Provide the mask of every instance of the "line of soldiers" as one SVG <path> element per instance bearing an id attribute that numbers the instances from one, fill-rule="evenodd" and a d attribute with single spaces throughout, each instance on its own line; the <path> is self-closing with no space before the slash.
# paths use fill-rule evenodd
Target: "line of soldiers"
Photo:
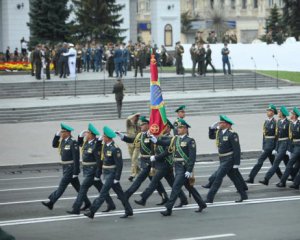
<path id="1" fill-rule="evenodd" d="M 103 137 L 96 137 L 101 135 L 92 123 L 88 125 L 88 130 L 81 132 L 77 141 L 72 138 L 71 133 L 74 129 L 65 124 L 61 123 L 61 131 L 57 132 L 53 140 L 53 147 L 58 148 L 61 156 L 61 161 L 63 168 L 63 176 L 57 190 L 50 195 L 48 202 L 41 202 L 51 210 L 70 182 L 78 193 L 70 214 L 78 214 L 82 211 L 88 210 L 83 214 L 92 219 L 98 210 L 105 201 L 108 207 L 104 212 L 113 211 L 116 207 L 108 192 L 111 188 L 115 191 L 126 212 L 121 217 L 126 218 L 134 214 L 129 199 L 139 188 L 146 178 L 150 178 L 150 183 L 141 195 L 141 199 L 135 200 L 136 204 L 145 206 L 148 199 L 156 189 L 160 195 L 163 202 L 156 204 L 165 206 L 167 210 L 160 212 L 164 216 L 170 216 L 175 203 L 178 197 L 180 202 L 176 207 L 181 207 L 188 204 L 187 198 L 182 189 L 183 185 L 193 197 L 198 205 L 196 212 L 201 212 L 207 207 L 207 203 L 212 203 L 222 183 L 223 178 L 227 175 L 234 184 L 241 197 L 235 202 L 241 202 L 248 199 L 247 192 L 248 188 L 239 170 L 241 154 L 239 135 L 232 129 L 233 121 L 225 115 L 221 115 L 218 122 L 209 127 L 209 139 L 216 139 L 220 163 L 220 167 L 210 176 L 208 185 L 202 186 L 210 189 L 204 201 L 194 185 L 194 166 L 196 159 L 196 141 L 189 136 L 188 130 L 191 126 L 185 121 L 185 106 L 183 105 L 176 109 L 178 117 L 173 125 L 168 119 L 163 135 L 156 137 L 149 132 L 149 120 L 144 116 L 140 116 L 138 121 L 141 131 L 134 137 L 127 136 L 118 131 L 114 131 L 107 126 L 103 127 Z M 280 174 L 279 163 L 288 156 L 287 166 L 284 173 L 280 177 L 277 187 L 284 187 L 289 174 L 295 179 L 292 188 L 299 189 L 300 181 L 299 159 L 300 155 L 300 111 L 295 107 L 291 112 L 291 121 L 287 119 L 289 112 L 283 105 L 278 112 L 279 120 L 275 121 L 274 116 L 277 112 L 276 107 L 271 104 L 267 109 L 267 119 L 264 124 L 263 137 L 263 151 L 257 163 L 252 170 L 246 183 L 254 183 L 254 178 L 268 156 L 272 164 L 264 179 L 260 183 L 268 185 L 269 180 L 275 173 Z M 127 190 L 123 192 L 120 182 L 123 164 L 121 149 L 117 146 L 113 139 L 118 135 L 122 141 L 139 146 L 140 162 L 140 171 L 131 185 Z M 99 192 L 99 196 L 91 203 L 87 196 L 88 190 L 93 184 Z M 78 175 L 80 171 L 79 166 L 79 147 L 81 147 L 84 180 L 80 186 Z M 161 178 L 165 178 L 172 189 L 169 197 L 161 182 Z M 100 180 L 103 173 L 104 183 Z M 174 136 L 170 135 L 173 129 Z"/>

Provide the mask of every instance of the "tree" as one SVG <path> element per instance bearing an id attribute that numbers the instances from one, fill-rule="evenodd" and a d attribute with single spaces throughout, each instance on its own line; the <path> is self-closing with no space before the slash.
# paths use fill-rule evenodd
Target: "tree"
<path id="1" fill-rule="evenodd" d="M 101 41 L 102 43 L 123 41 L 125 37 L 120 37 L 120 34 L 127 30 L 120 29 L 120 25 L 123 21 L 123 19 L 119 13 L 124 7 L 124 5 L 116 4 L 116 0 L 73 0 L 75 8 L 76 20 L 76 24 L 74 27 L 74 32 L 76 38 L 83 40 Z"/>
<path id="2" fill-rule="evenodd" d="M 185 11 L 187 12 L 183 12 L 181 15 L 181 32 L 184 33 L 188 32 L 192 27 L 192 23 L 191 25 L 192 20 L 189 15 L 189 11 Z"/>
<path id="3" fill-rule="evenodd" d="M 69 24 L 66 23 L 71 11 L 71 9 L 67 7 L 68 0 L 30 0 L 30 10 L 29 14 L 30 18 L 30 22 L 26 24 L 29 26 L 31 35 L 30 38 L 30 46 L 33 46 L 39 43 L 43 43 L 48 42 L 55 43 L 67 40 L 69 36 L 70 32 Z"/>
<path id="4" fill-rule="evenodd" d="M 289 35 L 293 36 L 298 40 L 300 36 L 300 13 L 299 15 L 300 9 L 300 1 L 298 0 L 284 0 L 283 15 L 283 24 L 284 22 L 285 26 L 288 26 L 288 31 Z"/>

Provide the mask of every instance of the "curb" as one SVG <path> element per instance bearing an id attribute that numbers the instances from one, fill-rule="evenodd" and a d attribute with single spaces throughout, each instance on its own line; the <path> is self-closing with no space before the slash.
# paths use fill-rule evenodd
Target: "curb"
<path id="1" fill-rule="evenodd" d="M 61 164 L 58 162 L 54 163 L 39 163 L 35 164 L 17 165 L 11 165 L 1 166 L 1 168 L 0 172 L 15 174 L 21 174 L 22 172 L 31 171 L 35 171 L 39 172 L 52 169 L 53 170 L 57 170 L 58 172 L 61 168 Z M 211 162 L 218 161 L 218 154 L 216 153 L 208 153 L 206 154 L 199 154 L 198 153 L 196 162 Z M 253 150 L 248 150 L 250 151 L 245 151 L 241 153 L 241 157 L 242 161 L 244 159 L 257 158 L 261 151 Z M 124 159 L 124 166 L 129 166 L 130 164 L 130 160 L 131 159 L 128 158 Z"/>

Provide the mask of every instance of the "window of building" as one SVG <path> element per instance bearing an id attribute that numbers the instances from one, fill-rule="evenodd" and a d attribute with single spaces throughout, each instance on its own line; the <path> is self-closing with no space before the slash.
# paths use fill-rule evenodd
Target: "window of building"
<path id="1" fill-rule="evenodd" d="M 258 0 L 254 0 L 253 3 L 254 5 L 253 6 L 254 8 L 258 8 Z"/>
<path id="2" fill-rule="evenodd" d="M 278 6 L 281 7 L 283 6 L 283 0 L 278 0 Z"/>
<path id="3" fill-rule="evenodd" d="M 221 0 L 221 7 L 224 8 L 225 2 L 225 0 Z"/>
<path id="4" fill-rule="evenodd" d="M 214 0 L 210 0 L 210 6 L 212 10 L 214 7 Z"/>
<path id="5" fill-rule="evenodd" d="M 273 0 L 269 0 L 269 7 L 273 7 Z"/>
<path id="6" fill-rule="evenodd" d="M 242 0 L 242 8 L 245 9 L 247 8 L 247 0 Z"/>
<path id="7" fill-rule="evenodd" d="M 150 11 L 150 0 L 146 0 L 146 11 Z"/>
<path id="8" fill-rule="evenodd" d="M 231 0 L 231 9 L 235 9 L 236 1 L 235 0 Z"/>
<path id="9" fill-rule="evenodd" d="M 170 24 L 166 24 L 168 25 L 165 25 L 164 32 L 164 40 L 165 46 L 172 46 L 173 44 L 172 30 L 172 26 Z"/>

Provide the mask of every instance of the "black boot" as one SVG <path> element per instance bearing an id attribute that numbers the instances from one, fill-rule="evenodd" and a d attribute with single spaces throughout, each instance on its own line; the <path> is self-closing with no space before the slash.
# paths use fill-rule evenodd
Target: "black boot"
<path id="1" fill-rule="evenodd" d="M 281 182 L 280 182 L 276 184 L 276 187 L 282 188 L 286 187 L 286 184 Z"/>
<path id="2" fill-rule="evenodd" d="M 247 195 L 242 195 L 244 196 L 240 196 L 242 197 L 234 202 L 238 203 L 243 202 L 243 201 L 248 199 L 248 196 Z"/>
<path id="3" fill-rule="evenodd" d="M 206 207 L 207 209 L 207 205 L 206 204 L 202 206 L 199 206 L 198 210 L 194 211 L 198 213 L 202 212 Z"/>
<path id="4" fill-rule="evenodd" d="M 50 210 L 52 210 L 54 205 L 51 201 L 47 202 L 43 201 L 42 204 L 48 208 Z"/>
<path id="5" fill-rule="evenodd" d="M 159 212 L 164 216 L 171 216 L 172 212 L 172 210 L 168 209 L 164 210 L 166 211 Z"/>
<path id="6" fill-rule="evenodd" d="M 78 210 L 73 209 L 70 211 L 65 211 L 69 214 L 74 214 L 79 215 L 80 213 L 80 211 Z"/>
<path id="7" fill-rule="evenodd" d="M 85 204 L 81 209 L 80 207 L 80 211 L 84 211 L 90 208 L 91 204 Z"/>
<path id="8" fill-rule="evenodd" d="M 161 206 L 167 203 L 168 201 L 168 197 L 164 196 L 162 198 L 162 202 L 160 203 L 155 204 L 158 206 Z"/>
<path id="9" fill-rule="evenodd" d="M 124 212 L 126 213 L 119 218 L 128 218 L 129 216 L 133 216 L 133 213 L 131 212 Z"/>
<path id="10" fill-rule="evenodd" d="M 299 184 L 298 186 L 293 184 L 290 186 L 289 187 L 289 188 L 293 188 L 294 189 L 299 190 Z"/>
<path id="11" fill-rule="evenodd" d="M 269 184 L 269 180 L 268 180 L 265 178 L 263 178 L 265 179 L 258 182 L 267 186 Z"/>
<path id="12" fill-rule="evenodd" d="M 146 200 L 142 198 L 139 200 L 134 200 L 136 204 L 143 206 L 147 205 L 146 204 Z"/>
<path id="13" fill-rule="evenodd" d="M 107 209 L 106 209 L 101 212 L 109 212 L 114 210 L 117 208 L 114 206 L 108 206 Z"/>
<path id="14" fill-rule="evenodd" d="M 180 208 L 184 206 L 184 205 L 188 205 L 188 203 L 187 199 L 183 201 L 179 201 L 181 202 L 173 208 Z"/>
<path id="15" fill-rule="evenodd" d="M 93 214 L 93 212 L 89 210 L 90 211 L 88 211 L 85 213 L 83 214 L 87 217 L 93 219 L 95 214 L 94 212 Z"/>
<path id="16" fill-rule="evenodd" d="M 254 183 L 254 179 L 253 179 L 249 177 L 247 180 L 244 181 L 247 183 L 253 184 Z"/>
<path id="17" fill-rule="evenodd" d="M 211 186 L 211 184 L 209 183 L 205 185 L 200 185 L 204 188 L 209 189 Z"/>

